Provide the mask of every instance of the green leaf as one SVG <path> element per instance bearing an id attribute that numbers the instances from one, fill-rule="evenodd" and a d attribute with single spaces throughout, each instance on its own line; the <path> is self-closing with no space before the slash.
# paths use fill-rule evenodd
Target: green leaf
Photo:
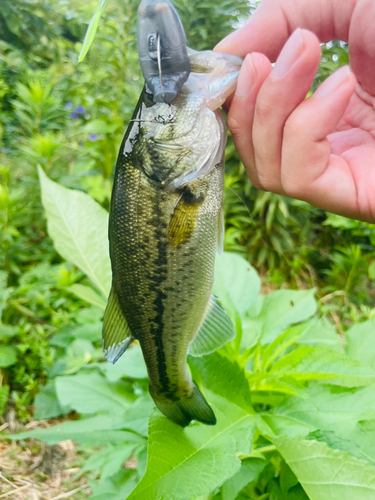
<path id="1" fill-rule="evenodd" d="M 241 466 L 237 473 L 229 479 L 224 483 L 221 489 L 222 495 L 222 500 L 235 500 L 238 494 L 244 487 L 250 483 L 258 480 L 259 476 L 266 466 L 268 461 L 258 458 L 249 458 L 242 461 Z"/>
<path id="2" fill-rule="evenodd" d="M 111 124 L 101 119 L 95 119 L 88 122 L 81 128 L 81 132 L 83 132 L 87 134 L 93 133 L 100 134 L 106 134 L 115 132 L 118 125 L 117 123 L 113 123 Z"/>
<path id="3" fill-rule="evenodd" d="M 0 346 L 0 368 L 5 368 L 9 367 L 13 365 L 17 362 L 17 350 L 15 347 L 11 346 Z"/>
<path id="4" fill-rule="evenodd" d="M 351 500 L 355 499 L 370 500 L 375 499 L 375 468 L 363 461 L 353 458 L 349 453 L 331 449 L 325 442 L 309 441 L 299 437 L 291 438 L 284 436 L 274 438 L 273 442 L 290 467 L 305 490 L 310 500 L 325 500 L 330 499 Z"/>
<path id="5" fill-rule="evenodd" d="M 375 280 L 375 261 L 369 265 L 368 271 L 368 275 L 370 279 L 371 280 Z"/>
<path id="6" fill-rule="evenodd" d="M 259 276 L 253 267 L 242 257 L 233 253 L 225 252 L 221 255 L 217 255 L 215 263 L 215 278 L 213 290 L 213 294 L 219 297 L 221 302 L 231 319 L 235 321 L 237 311 L 243 317 L 256 300 L 260 291 L 261 283 Z"/>
<path id="7" fill-rule="evenodd" d="M 312 347 L 321 348 L 326 348 L 333 351 L 344 352 L 343 342 L 339 335 L 335 331 L 327 318 L 323 317 L 322 319 L 314 318 L 307 323 L 299 340 L 297 340 L 297 344 L 307 345 Z"/>
<path id="8" fill-rule="evenodd" d="M 6 405 L 8 400 L 9 394 L 9 386 L 7 385 L 2 385 L 4 386 L 0 386 L 0 416 L 2 416 L 5 410 Z"/>
<path id="9" fill-rule="evenodd" d="M 375 385 L 359 389 L 342 389 L 332 386 L 323 386 L 316 383 L 307 388 L 303 398 L 290 397 L 285 404 L 281 405 L 270 412 L 262 415 L 262 419 L 271 433 L 259 423 L 259 427 L 265 435 L 287 435 L 291 437 L 298 435 L 306 436 L 310 433 L 318 430 L 331 431 L 338 437 L 345 440 L 349 440 L 360 449 L 360 458 L 367 460 L 371 463 L 375 462 L 375 421 L 372 417 L 375 413 Z"/>
<path id="10" fill-rule="evenodd" d="M 104 311 L 106 306 L 106 301 L 90 287 L 83 285 L 79 284 L 75 284 L 65 288 L 74 294 L 81 299 L 91 304 L 100 308 Z"/>
<path id="11" fill-rule="evenodd" d="M 135 474 L 133 470 L 121 470 L 111 477 L 107 477 L 100 481 L 99 485 L 93 485 L 93 495 L 90 496 L 90 500 L 122 500 L 126 499 L 135 486 L 136 482 Z"/>
<path id="12" fill-rule="evenodd" d="M 91 414 L 99 411 L 114 412 L 123 412 L 134 401 L 134 396 L 131 392 L 129 385 L 123 382 L 115 383 L 110 382 L 96 372 L 82 373 L 72 376 L 56 377 L 56 391 L 61 404 L 83 414 Z"/>
<path id="13" fill-rule="evenodd" d="M 64 369 L 63 373 L 66 375 L 74 374 L 81 368 L 86 365 L 91 361 L 94 348 L 91 342 L 87 340 L 79 339 L 75 339 L 69 346 L 67 349 L 66 355 L 61 359 L 64 363 Z"/>
<path id="14" fill-rule="evenodd" d="M 149 395 L 138 399 L 130 408 L 117 414 L 105 415 L 100 415 L 79 420 L 69 421 L 44 429 L 38 429 L 17 434 L 10 437 L 13 439 L 20 439 L 33 438 L 40 439 L 51 445 L 69 439 L 84 444 L 96 445 L 111 444 L 117 445 L 120 442 L 132 443 L 137 446 L 144 446 L 145 440 L 143 436 L 147 436 L 147 426 L 148 418 L 154 406 L 152 401 Z"/>
<path id="15" fill-rule="evenodd" d="M 133 453 L 136 449 L 137 445 L 133 443 L 128 443 L 121 443 L 115 446 L 111 445 L 107 446 L 103 449 L 91 455 L 84 465 L 82 470 L 87 471 L 100 470 L 102 479 L 106 477 L 111 476 L 120 469 L 123 464 Z M 145 441 L 141 446 L 138 443 L 138 449 L 140 450 L 145 447 L 146 443 Z"/>
<path id="16" fill-rule="evenodd" d="M 2 324 L 0 321 L 0 340 L 4 340 L 6 341 L 11 338 L 17 335 L 18 331 L 18 327 L 10 325 Z"/>
<path id="17" fill-rule="evenodd" d="M 347 354 L 353 358 L 359 361 L 364 365 L 369 366 L 375 370 L 375 320 L 353 325 L 346 333 L 346 342 L 347 340 L 346 350 Z"/>
<path id="18" fill-rule="evenodd" d="M 79 191 L 68 189 L 50 180 L 41 168 L 38 169 L 42 192 L 42 201 L 46 213 L 49 233 L 57 250 L 61 256 L 81 269 L 90 279 L 94 285 L 104 296 L 108 296 L 111 283 L 111 273 L 109 255 L 107 230 L 108 226 L 108 213 L 88 195 Z"/>
<path id="19" fill-rule="evenodd" d="M 251 397 L 249 385 L 246 375 L 243 369 L 239 366 L 237 362 L 227 358 L 218 352 L 213 353 L 213 354 L 199 358 L 189 356 L 189 364 L 192 369 L 193 376 L 195 381 L 204 381 L 204 385 L 211 391 L 214 392 L 230 401 L 247 412 L 253 413 L 253 409 L 251 403 Z"/>
<path id="20" fill-rule="evenodd" d="M 60 404 L 55 390 L 54 381 L 49 382 L 35 398 L 34 403 L 36 410 L 34 417 L 36 420 L 43 419 L 48 419 L 60 416 L 66 413 Z"/>
<path id="21" fill-rule="evenodd" d="M 247 320 L 243 330 L 242 347 L 245 349 L 256 343 L 260 339 L 261 344 L 266 344 L 271 342 L 288 328 L 292 325 L 306 320 L 316 313 L 317 305 L 314 295 L 314 289 L 310 290 L 299 291 L 291 290 L 280 290 L 273 292 L 265 297 L 263 301 L 260 313 L 256 316 Z"/>
<path id="22" fill-rule="evenodd" d="M 300 381 L 316 379 L 330 379 L 339 378 L 339 381 L 331 380 L 331 383 L 337 383 L 345 387 L 357 387 L 371 384 L 375 382 L 375 371 L 367 367 L 362 366 L 359 362 L 335 351 L 330 351 L 327 349 L 316 349 L 305 346 L 296 349 L 276 362 L 269 371 L 270 375 L 274 375 L 278 378 L 285 377 L 292 377 Z"/>
<path id="23" fill-rule="evenodd" d="M 78 57 L 78 62 L 82 62 L 84 59 L 94 39 L 99 23 L 102 12 L 99 9 L 93 16 L 90 22 L 86 32 L 82 47 L 80 53 Z"/>
<path id="24" fill-rule="evenodd" d="M 149 440 L 147 469 L 145 475 L 130 496 L 128 500 L 155 500 L 159 498 L 176 500 L 189 498 L 210 492 L 234 475 L 240 469 L 241 463 L 236 454 L 241 452 L 246 454 L 250 451 L 255 422 L 255 417 L 248 401 L 246 394 L 240 395 L 241 388 L 246 387 L 246 376 L 233 362 L 216 353 L 200 358 L 190 358 L 197 376 L 199 368 L 204 385 L 213 391 L 206 389 L 208 400 L 212 405 L 217 418 L 217 425 L 209 426 L 198 423 L 183 428 L 156 412 L 151 416 L 149 426 Z"/>

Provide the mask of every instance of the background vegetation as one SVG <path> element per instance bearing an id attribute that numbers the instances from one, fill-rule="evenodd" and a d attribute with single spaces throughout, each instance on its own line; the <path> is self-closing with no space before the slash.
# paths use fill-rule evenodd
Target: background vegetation
<path id="1" fill-rule="evenodd" d="M 103 361 L 100 346 L 101 322 L 109 275 L 91 276 L 52 228 L 55 215 L 53 202 L 59 199 L 82 216 L 88 199 L 97 201 L 86 226 L 106 248 L 106 217 L 111 191 L 112 173 L 121 139 L 143 85 L 136 50 L 136 15 L 138 0 L 111 0 L 104 11 L 95 40 L 83 64 L 77 61 L 88 23 L 97 6 L 95 1 L 61 0 L 2 0 L 0 7 L 0 291 L 0 411 L 5 423 L 68 417 L 67 426 L 38 436 L 50 445 L 69 438 L 81 443 L 76 460 L 81 473 L 91 478 L 92 498 L 110 500 L 124 498 L 141 478 L 146 466 L 147 419 L 153 407 L 148 397 L 146 376 L 137 347 L 114 372 Z M 320 381 L 341 375 L 339 386 L 350 393 L 345 403 L 349 408 L 360 390 L 371 401 L 373 359 L 370 333 L 375 330 L 375 285 L 375 226 L 335 216 L 290 198 L 258 191 L 251 185 L 229 137 L 227 149 L 225 200 L 226 228 L 225 249 L 246 258 L 260 274 L 263 293 L 273 291 L 264 299 L 258 299 L 260 282 L 254 269 L 251 283 L 224 279 L 217 292 L 229 310 L 234 304 L 224 300 L 235 290 L 252 291 L 241 311 L 232 312 L 240 335 L 235 343 L 217 354 L 191 362 L 192 369 L 207 389 L 217 393 L 250 414 L 298 406 L 298 396 L 320 402 L 335 390 Z M 351 420 L 360 439 L 346 442 L 349 426 L 337 431 L 328 421 L 304 422 L 286 438 L 278 435 L 281 426 L 278 422 L 265 428 L 250 418 L 246 433 L 255 434 L 255 452 L 236 446 L 225 454 L 240 455 L 241 461 L 224 466 L 242 476 L 234 482 L 244 486 L 234 491 L 227 476 L 205 471 L 215 477 L 205 498 L 225 498 L 305 499 L 303 476 L 288 461 L 289 445 L 306 453 L 305 446 L 328 454 L 334 449 L 352 453 L 347 460 L 364 459 L 373 464 L 370 452 L 361 453 L 364 425 Z M 248 17 L 255 5 L 242 0 L 175 0 L 192 48 L 209 49 Z M 279 373 L 280 359 L 301 349 L 324 349 L 335 352 L 318 367 L 284 368 L 283 380 Z M 323 57 L 315 86 L 348 60 L 347 46 L 341 42 L 332 42 L 323 47 Z M 210 380 L 209 365 L 214 372 L 236 370 L 244 399 L 248 383 L 255 394 L 252 404 L 233 401 L 223 383 Z M 38 166 L 49 176 L 44 179 L 44 204 L 50 226 L 48 237 L 38 178 Z M 47 178 L 88 195 L 81 204 Z M 154 413 L 151 420 L 150 435 L 166 422 Z M 170 498 L 192 498 L 201 492 L 188 490 Z M 301 312 L 289 311 L 286 305 L 301 303 Z M 274 324 L 281 311 L 288 317 L 275 328 Z M 173 480 L 153 495 L 165 495 Z M 325 498 L 320 491 L 308 495 L 314 499 Z M 102 387 L 101 396 L 91 392 L 93 386 Z M 86 434 L 72 424 L 80 425 L 82 415 Z M 362 360 L 367 351 L 363 368 L 352 360 Z M 307 290 L 315 287 L 316 299 Z M 256 450 L 265 446 L 267 456 Z M 101 259 L 95 251 L 90 258 Z"/>

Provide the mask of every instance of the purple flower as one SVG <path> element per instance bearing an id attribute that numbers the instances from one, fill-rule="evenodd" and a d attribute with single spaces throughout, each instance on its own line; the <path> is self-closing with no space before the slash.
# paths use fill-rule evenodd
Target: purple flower
<path id="1" fill-rule="evenodd" d="M 89 140 L 92 142 L 96 142 L 98 138 L 98 134 L 96 133 L 93 133 L 89 134 Z"/>
<path id="2" fill-rule="evenodd" d="M 72 109 L 73 105 L 73 103 L 71 102 L 67 102 L 65 105 L 66 108 L 68 109 Z"/>
<path id="3" fill-rule="evenodd" d="M 79 106 L 75 108 L 75 113 L 83 115 L 86 113 L 86 110 L 84 106 Z"/>
<path id="4" fill-rule="evenodd" d="M 73 112 L 74 113 L 72 113 L 69 115 L 71 119 L 76 120 L 78 119 L 78 115 L 77 114 Z"/>

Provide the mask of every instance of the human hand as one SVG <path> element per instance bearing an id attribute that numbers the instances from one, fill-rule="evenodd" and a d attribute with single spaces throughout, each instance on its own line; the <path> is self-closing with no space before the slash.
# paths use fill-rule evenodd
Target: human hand
<path id="1" fill-rule="evenodd" d="M 263 0 L 261 5 L 245 26 L 222 41 L 215 50 L 246 57 L 240 75 L 236 92 L 230 104 L 228 122 L 238 151 L 253 184 L 258 188 L 304 200 L 330 212 L 375 223 L 375 47 L 375 2 L 371 0 L 298 0 Z M 305 99 L 318 68 L 321 54 L 319 42 L 325 42 L 334 39 L 349 41 L 350 59 L 354 75 L 348 67 L 343 67 L 330 76 L 311 97 Z M 270 64 L 278 58 L 274 69 Z"/>

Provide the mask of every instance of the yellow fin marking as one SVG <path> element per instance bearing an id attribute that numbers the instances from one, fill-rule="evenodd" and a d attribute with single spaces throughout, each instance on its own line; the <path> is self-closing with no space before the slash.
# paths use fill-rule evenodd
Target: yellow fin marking
<path id="1" fill-rule="evenodd" d="M 177 248 L 191 237 L 197 222 L 200 206 L 199 202 L 193 204 L 191 203 L 186 203 L 183 198 L 182 198 L 177 205 L 174 211 L 169 228 L 169 243 L 172 247 Z"/>

